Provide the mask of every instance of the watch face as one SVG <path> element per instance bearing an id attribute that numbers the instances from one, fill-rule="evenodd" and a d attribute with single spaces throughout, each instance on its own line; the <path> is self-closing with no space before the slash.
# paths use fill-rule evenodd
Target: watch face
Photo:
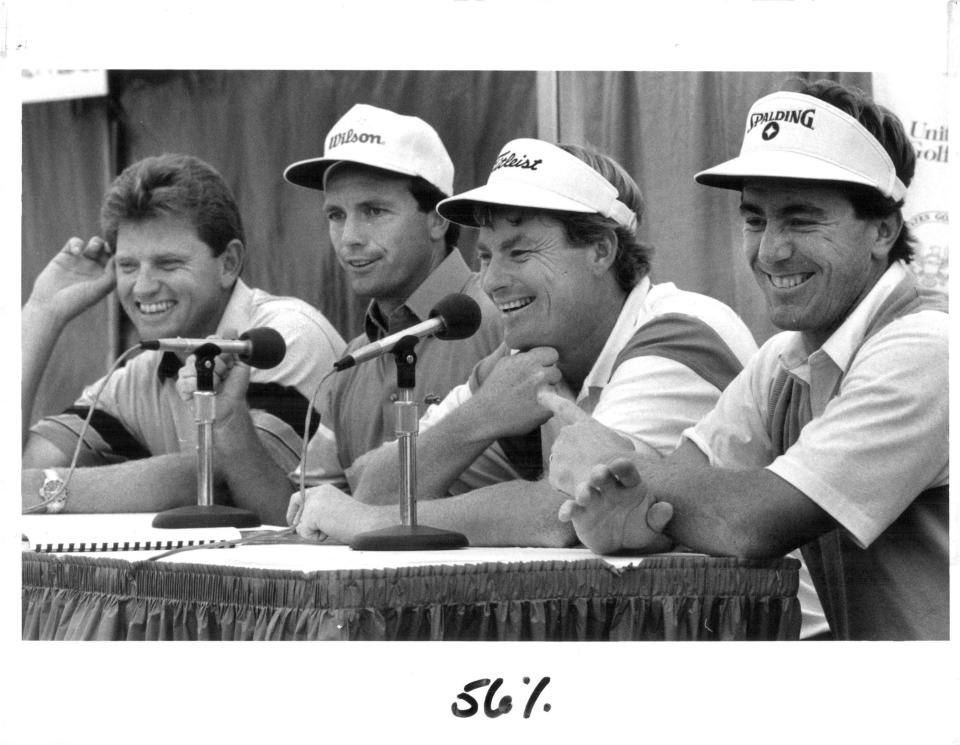
<path id="1" fill-rule="evenodd" d="M 60 491 L 60 495 L 55 499 L 47 503 L 46 506 L 47 512 L 52 513 L 60 512 L 64 508 L 66 499 L 65 490 L 61 490 L 65 482 L 59 478 L 47 478 L 42 485 L 40 489 L 40 496 L 43 501 L 50 499 Z"/>

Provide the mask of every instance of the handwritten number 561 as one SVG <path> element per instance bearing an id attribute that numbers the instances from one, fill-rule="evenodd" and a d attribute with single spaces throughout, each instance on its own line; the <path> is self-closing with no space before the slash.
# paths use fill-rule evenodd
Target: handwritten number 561
<path id="1" fill-rule="evenodd" d="M 491 683 L 491 679 L 477 679 L 463 686 L 463 693 L 458 694 L 457 698 L 466 704 L 466 708 L 460 708 L 456 702 L 450 705 L 454 717 L 467 718 L 476 714 L 480 710 L 477 700 L 469 693 L 486 686 L 490 686 L 484 698 L 483 709 L 485 716 L 495 718 L 510 712 L 513 707 L 512 697 L 508 695 L 501 697 L 498 704 L 494 707 L 494 699 L 504 680 L 500 677 Z M 528 719 L 539 695 L 550 681 L 550 677 L 543 677 L 536 686 L 529 697 L 524 710 L 523 717 Z M 544 709 L 549 712 L 549 705 L 545 705 Z M 524 678 L 524 683 L 529 683 L 529 678 Z"/>

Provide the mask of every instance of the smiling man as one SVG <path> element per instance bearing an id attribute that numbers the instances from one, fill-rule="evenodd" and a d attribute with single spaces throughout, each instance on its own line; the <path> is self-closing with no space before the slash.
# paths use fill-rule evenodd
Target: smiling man
<path id="1" fill-rule="evenodd" d="M 763 97 L 751 108 L 740 156 L 696 175 L 702 184 L 740 190 L 745 252 L 775 324 L 785 330 L 769 340 L 705 418 L 689 430 L 676 454 L 660 463 L 608 456 L 581 484 L 557 484 L 575 496 L 560 511 L 587 546 L 600 553 L 624 549 L 657 550 L 666 538 L 700 551 L 724 555 L 777 556 L 801 546 L 835 639 L 949 639 L 948 502 L 948 322 L 944 298 L 921 291 L 907 265 L 913 249 L 900 211 L 916 166 L 913 149 L 899 119 L 861 92 L 826 80 Z M 577 461 L 584 442 L 593 439 L 589 427 L 575 423 L 561 434 L 556 449 L 559 459 Z"/>
<path id="2" fill-rule="evenodd" d="M 237 373 L 251 381 L 242 405 L 250 416 L 217 419 L 215 464 L 223 499 L 257 512 L 264 522 L 279 522 L 285 513 L 286 499 L 270 500 L 264 485 L 283 478 L 299 459 L 306 407 L 322 375 L 342 352 L 344 341 L 323 316 L 304 301 L 273 296 L 247 286 L 239 277 L 245 254 L 243 226 L 236 203 L 221 175 L 203 161 L 189 156 L 167 155 L 143 159 L 126 169 L 106 192 L 101 212 L 102 238 L 71 238 L 39 276 L 22 313 L 23 344 L 22 411 L 28 415 L 51 350 L 65 324 L 115 289 L 121 304 L 142 339 L 223 336 L 262 326 L 273 327 L 286 339 L 286 358 L 275 368 Z M 35 508 L 40 503 L 39 490 L 61 479 L 75 449 L 83 419 L 95 407 L 63 508 L 68 511 L 154 511 L 196 502 L 196 426 L 192 404 L 180 400 L 174 385 L 185 354 L 143 352 L 113 374 L 94 405 L 100 382 L 86 388 L 78 401 L 63 414 L 42 419 L 25 436 L 23 455 L 23 508 Z M 260 469 L 234 454 L 256 448 L 263 456 Z"/>
<path id="3" fill-rule="evenodd" d="M 365 104 L 356 104 L 332 128 L 326 138 L 323 156 L 292 163 L 283 174 L 290 183 L 323 192 L 322 208 L 337 259 L 353 292 L 371 299 L 364 320 L 364 333 L 350 341 L 346 353 L 426 320 L 437 302 L 450 293 L 464 293 L 478 302 L 483 316 L 479 330 L 469 338 L 458 340 L 422 339 L 417 345 L 415 401 L 439 400 L 466 377 L 474 364 L 499 346 L 502 336 L 497 312 L 480 288 L 477 275 L 469 269 L 456 245 L 460 230 L 435 213 L 435 205 L 453 192 L 454 166 L 437 132 L 423 120 Z M 355 482 L 354 465 L 359 457 L 394 437 L 398 390 L 394 358 L 388 354 L 331 376 L 317 397 L 321 420 L 307 452 L 306 481 L 311 484 L 334 483 L 344 487 Z"/>
<path id="4" fill-rule="evenodd" d="M 648 276 L 651 248 L 638 239 L 644 201 L 634 180 L 610 157 L 579 147 L 521 138 L 505 144 L 485 185 L 439 203 L 437 212 L 456 223 L 479 228 L 478 250 L 482 288 L 498 308 L 504 325 L 504 345 L 476 365 L 468 378 L 422 417 L 418 442 L 418 513 L 423 524 L 464 533 L 472 545 L 559 546 L 576 542 L 571 527 L 557 520 L 557 509 L 565 497 L 545 480 L 555 430 L 563 423 L 537 399 L 543 388 L 558 392 L 573 407 L 606 426 L 602 436 L 656 459 L 672 450 L 684 428 L 701 419 L 756 348 L 751 334 L 730 308 L 711 298 L 677 289 L 672 283 L 653 284 Z M 304 537 L 323 533 L 347 542 L 355 534 L 396 524 L 399 486 L 397 447 L 391 444 L 369 455 L 353 500 L 330 486 L 310 490 L 298 530 Z M 299 511 L 299 495 L 293 495 L 288 519 Z"/>

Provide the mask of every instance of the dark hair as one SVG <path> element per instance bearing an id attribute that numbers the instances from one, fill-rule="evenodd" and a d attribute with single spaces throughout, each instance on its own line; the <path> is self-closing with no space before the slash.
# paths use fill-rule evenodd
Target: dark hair
<path id="1" fill-rule="evenodd" d="M 214 256 L 220 256 L 232 240 L 244 241 L 244 233 L 241 219 L 235 199 L 220 173 L 207 163 L 193 156 L 174 154 L 165 154 L 145 158 L 127 167 L 113 182 L 104 196 L 100 214 L 101 229 L 105 240 L 115 249 L 117 233 L 121 222 L 135 222 L 166 216 L 187 218 L 192 222 L 201 241 L 210 247 Z"/>
<path id="2" fill-rule="evenodd" d="M 816 97 L 843 111 L 855 119 L 877 139 L 891 158 L 897 175 L 904 185 L 909 186 L 915 174 L 916 155 L 901 121 L 892 111 L 877 103 L 867 94 L 858 88 L 825 79 L 810 82 L 800 79 L 793 79 L 784 84 L 783 89 Z M 846 193 L 860 219 L 884 218 L 900 212 L 901 223 L 904 200 L 896 201 L 869 187 L 851 184 Z M 911 261 L 914 250 L 914 238 L 904 222 L 903 227 L 888 256 L 888 264 L 898 260 Z"/>
<path id="3" fill-rule="evenodd" d="M 409 185 L 410 192 L 416 201 L 421 212 L 434 212 L 438 203 L 449 196 L 432 184 L 421 177 L 417 176 L 411 178 Z M 445 244 L 448 252 L 455 248 L 460 235 L 460 225 L 449 221 L 445 236 Z"/>
<path id="4" fill-rule="evenodd" d="M 568 241 L 574 246 L 583 247 L 594 243 L 612 230 L 616 241 L 616 254 L 613 266 L 615 278 L 622 289 L 628 293 L 650 272 L 650 261 L 654 248 L 638 239 L 636 229 L 631 230 L 608 218 L 596 213 L 579 213 L 478 203 L 474 210 L 474 219 L 478 225 L 488 227 L 492 225 L 494 217 L 508 213 L 519 213 L 523 219 L 535 215 L 548 215 L 561 223 Z M 589 148 L 561 143 L 558 147 L 580 159 L 599 173 L 617 189 L 619 199 L 631 209 L 637 218 L 637 227 L 641 223 L 643 208 L 642 194 L 636 183 L 621 165 L 609 157 Z"/>

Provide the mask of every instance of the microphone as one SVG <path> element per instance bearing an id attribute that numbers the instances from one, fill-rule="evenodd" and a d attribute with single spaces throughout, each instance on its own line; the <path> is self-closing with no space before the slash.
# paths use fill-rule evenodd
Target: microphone
<path id="1" fill-rule="evenodd" d="M 235 340 L 212 338 L 205 339 L 187 338 L 172 338 L 144 341 L 139 344 L 140 348 L 147 350 L 156 350 L 189 353 L 204 345 L 211 345 L 217 348 L 217 353 L 236 353 L 241 361 L 253 367 L 264 369 L 275 367 L 284 359 L 286 350 L 285 341 L 279 332 L 270 327 L 258 327 L 244 332 Z"/>
<path id="2" fill-rule="evenodd" d="M 477 331 L 481 322 L 481 311 L 476 301 L 464 294 L 453 293 L 446 296 L 439 301 L 430 312 L 430 319 L 361 347 L 334 363 L 334 370 L 341 371 L 390 352 L 402 338 L 409 336 L 420 338 L 435 336 L 439 339 L 450 340 L 467 338 Z"/>

